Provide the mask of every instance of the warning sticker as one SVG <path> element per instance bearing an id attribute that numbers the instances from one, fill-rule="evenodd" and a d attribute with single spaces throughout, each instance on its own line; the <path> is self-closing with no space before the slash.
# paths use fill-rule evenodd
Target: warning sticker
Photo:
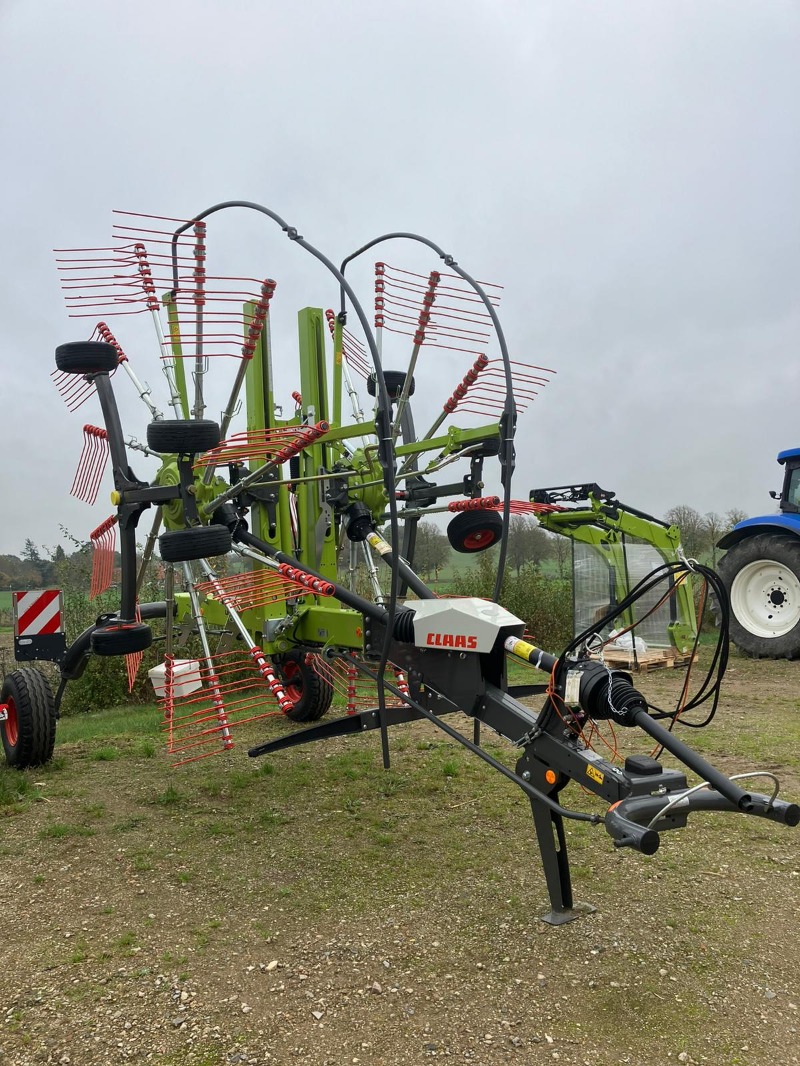
<path id="1" fill-rule="evenodd" d="M 22 662 L 41 660 L 59 662 L 63 660 L 66 648 L 66 640 L 63 628 L 63 598 L 59 589 L 47 589 L 14 592 L 12 598 L 14 625 L 14 653 L 17 660 Z"/>
<path id="2" fill-rule="evenodd" d="M 594 766 L 590 765 L 586 767 L 586 775 L 599 784 L 602 784 L 604 780 L 604 774 Z"/>
<path id="3" fill-rule="evenodd" d="M 13 592 L 15 636 L 24 637 L 62 632 L 62 600 L 60 590 L 56 589 Z"/>

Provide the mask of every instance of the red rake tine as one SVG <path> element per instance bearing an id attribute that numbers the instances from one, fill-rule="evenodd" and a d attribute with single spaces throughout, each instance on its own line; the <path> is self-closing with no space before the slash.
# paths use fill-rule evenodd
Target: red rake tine
<path id="1" fill-rule="evenodd" d="M 82 377 L 56 370 L 51 373 L 50 377 L 64 401 L 69 411 L 73 412 L 89 399 L 95 389 L 93 383 Z"/>
<path id="2" fill-rule="evenodd" d="M 109 588 L 113 580 L 114 559 L 116 544 L 116 516 L 112 515 L 97 527 L 90 535 L 93 552 L 92 559 L 92 569 L 89 600 L 94 599 Z"/>
<path id="3" fill-rule="evenodd" d="M 282 715 L 293 706 L 273 668 L 260 648 L 249 648 L 249 655 L 238 652 L 220 653 L 206 658 L 200 673 L 202 688 L 180 696 L 176 694 L 178 679 L 171 656 L 166 658 L 163 726 L 168 732 L 169 751 L 173 754 L 186 754 L 213 744 L 216 751 L 228 750 L 234 746 L 233 731 L 236 727 L 268 717 Z M 265 680 L 278 707 L 265 710 L 264 685 Z M 202 758 L 214 752 L 203 752 L 191 757 Z"/>
<path id="4" fill-rule="evenodd" d="M 453 414 L 479 376 L 486 370 L 490 362 L 486 354 L 480 354 L 465 375 L 450 397 L 444 404 L 441 413 L 421 440 L 431 439 L 449 415 Z M 409 466 L 408 462 L 402 468 L 401 473 L 405 473 Z"/>
<path id="5" fill-rule="evenodd" d="M 129 693 L 132 692 L 140 664 L 143 658 L 144 651 L 130 653 L 125 655 L 125 662 Z M 141 612 L 137 602 L 135 616 L 136 622 L 141 622 Z"/>
<path id="6" fill-rule="evenodd" d="M 70 495 L 91 505 L 96 502 L 100 484 L 110 455 L 106 429 L 88 424 L 84 428 L 84 444 Z"/>

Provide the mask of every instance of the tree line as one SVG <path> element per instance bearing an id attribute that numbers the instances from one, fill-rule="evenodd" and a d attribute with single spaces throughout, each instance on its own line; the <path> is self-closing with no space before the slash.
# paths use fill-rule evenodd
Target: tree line
<path id="1" fill-rule="evenodd" d="M 84 578 L 87 582 L 91 566 L 90 546 L 74 541 L 75 550 L 68 554 L 60 544 L 53 549 L 41 548 L 28 538 L 20 555 L 0 555 L 0 589 L 57 586 L 69 575 L 78 583 Z M 542 530 L 531 516 L 513 515 L 510 521 L 508 540 L 507 566 L 519 576 L 524 566 L 539 568 L 544 561 L 551 559 L 560 577 L 566 577 L 570 566 L 571 546 L 568 538 Z M 731 509 L 722 514 L 713 511 L 702 514 L 690 506 L 678 505 L 665 512 L 664 520 L 680 528 L 683 547 L 687 554 L 715 567 L 722 553 L 717 545 L 720 538 L 748 515 L 739 509 Z M 436 578 L 450 564 L 452 550 L 446 535 L 432 521 L 420 521 L 417 531 L 414 567 L 425 578 Z"/>
<path id="2" fill-rule="evenodd" d="M 552 559 L 560 578 L 567 576 L 571 563 L 571 543 L 569 538 L 543 530 L 532 516 L 514 515 L 510 521 L 508 536 L 507 566 L 519 576 L 523 567 L 539 569 L 544 561 Z M 713 511 L 702 514 L 690 506 L 680 505 L 666 511 L 663 520 L 680 528 L 683 548 L 687 555 L 715 567 L 723 552 L 716 546 L 720 538 L 748 515 L 743 510 L 731 509 L 721 515 Z M 416 570 L 424 577 L 437 577 L 450 563 L 452 550 L 446 535 L 430 521 L 421 521 L 418 526 L 414 564 Z"/>
<path id="3" fill-rule="evenodd" d="M 680 505 L 666 512 L 663 519 L 678 527 L 681 533 L 682 547 L 688 556 L 715 567 L 723 551 L 717 547 L 718 540 L 736 525 L 748 517 L 747 513 L 739 509 L 731 509 L 722 514 L 712 511 L 701 514 L 690 506 Z"/>

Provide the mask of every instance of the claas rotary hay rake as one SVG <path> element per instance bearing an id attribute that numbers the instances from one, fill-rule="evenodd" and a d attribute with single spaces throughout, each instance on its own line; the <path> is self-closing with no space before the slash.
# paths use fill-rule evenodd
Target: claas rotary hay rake
<path id="1" fill-rule="evenodd" d="M 715 574 L 688 560 L 668 561 L 557 656 L 534 645 L 522 621 L 498 604 L 510 515 L 537 509 L 512 497 L 516 419 L 553 372 L 510 358 L 498 316 L 500 287 L 478 282 L 436 244 L 415 234 L 392 233 L 371 241 L 336 266 L 274 212 L 258 204 L 235 201 L 214 206 L 185 221 L 118 213 L 110 247 L 57 253 L 69 311 L 80 319 L 141 314 L 152 319 L 167 391 L 166 415 L 104 320 L 87 340 L 63 344 L 56 349 L 55 381 L 71 411 L 96 397 L 103 424 L 84 426 L 84 448 L 71 493 L 92 504 L 109 461 L 114 476 L 113 513 L 93 530 L 92 596 L 111 585 L 120 542 L 120 604 L 67 645 L 62 634 L 17 635 L 17 658 L 57 661 L 61 683 L 53 696 L 42 672 L 27 666 L 8 674 L 3 687 L 2 736 L 9 763 L 22 767 L 48 761 L 64 686 L 80 677 L 92 655 L 124 657 L 131 679 L 163 618 L 164 662 L 151 673 L 163 705 L 169 748 L 178 763 L 232 747 L 238 726 L 272 713 L 305 726 L 250 748 L 253 757 L 322 739 L 380 729 L 385 766 L 389 760 L 388 727 L 424 718 L 517 785 L 530 800 L 550 901 L 546 920 L 557 925 L 575 917 L 564 825 L 567 819 L 603 824 L 617 846 L 653 854 L 663 831 L 682 827 L 693 810 L 740 812 L 795 826 L 800 818 L 799 806 L 778 799 L 774 778 L 768 795 L 746 790 L 679 740 L 674 729 L 700 704 L 715 708 L 727 655 L 726 618 L 707 678 L 673 712 L 654 710 L 626 674 L 589 655 L 598 633 L 661 580 L 673 592 L 693 573 L 726 601 Z M 338 287 L 336 312 L 307 307 L 298 314 L 299 361 L 291 365 L 273 355 L 271 318 L 276 282 L 210 272 L 208 236 L 220 211 L 254 211 L 325 267 Z M 494 601 L 438 597 L 413 569 L 417 523 L 425 514 L 451 512 L 447 536 L 455 549 L 468 554 L 499 544 Z M 385 242 L 403 239 L 440 258 L 445 267 L 425 273 L 375 264 L 374 315 L 370 318 L 351 285 L 355 260 Z M 603 723 L 637 729 L 701 779 L 690 787 L 684 770 L 667 768 L 651 755 L 629 755 L 622 764 L 595 751 L 589 740 Z M 122 370 L 148 412 L 146 444 L 125 436 L 114 388 Z M 570 810 L 559 799 L 571 779 L 600 797 L 605 814 Z M 233 374 L 219 422 L 207 418 L 211 366 Z M 520 750 L 514 771 L 481 747 L 483 725 Z M 139 601 L 157 540 L 163 569 L 164 599 Z M 413 413 L 425 409 L 451 367 L 456 381 L 423 431 Z M 542 684 L 508 685 L 509 660 L 543 673 Z M 411 349 L 402 371 L 383 368 L 388 342 Z M 153 477 L 137 477 L 130 457 L 135 450 L 158 464 Z M 137 526 L 147 509 L 155 515 L 140 559 L 137 555 Z M 474 720 L 471 737 L 450 724 L 456 712 Z M 545 697 L 540 712 L 520 700 L 531 693 Z M 461 471 L 449 482 L 437 476 L 452 465 Z M 195 645 L 191 656 L 178 638 L 188 632 Z M 502 495 L 483 493 L 493 476 Z M 288 364 L 296 378 L 280 392 Z M 344 715 L 328 715 L 336 694 Z"/>

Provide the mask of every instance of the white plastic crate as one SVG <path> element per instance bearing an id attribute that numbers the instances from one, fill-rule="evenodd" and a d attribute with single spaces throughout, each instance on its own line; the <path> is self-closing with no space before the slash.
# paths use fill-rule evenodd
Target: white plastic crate
<path id="1" fill-rule="evenodd" d="M 199 660 L 173 660 L 173 697 L 180 697 L 188 695 L 202 687 Z M 166 664 L 165 661 L 147 672 L 158 698 L 164 698 L 166 685 Z"/>

